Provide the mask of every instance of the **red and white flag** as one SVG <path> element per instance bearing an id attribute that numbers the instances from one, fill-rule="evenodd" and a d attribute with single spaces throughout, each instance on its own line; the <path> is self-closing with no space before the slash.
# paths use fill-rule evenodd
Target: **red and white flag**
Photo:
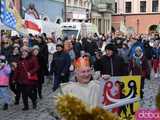
<path id="1" fill-rule="evenodd" d="M 25 26 L 29 33 L 36 34 L 42 33 L 41 32 L 41 22 L 38 20 L 32 17 L 31 15 L 25 14 Z"/>

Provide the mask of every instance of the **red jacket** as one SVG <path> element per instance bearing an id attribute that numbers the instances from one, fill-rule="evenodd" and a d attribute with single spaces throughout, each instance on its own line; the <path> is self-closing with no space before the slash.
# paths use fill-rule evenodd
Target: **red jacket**
<path id="1" fill-rule="evenodd" d="M 27 76 L 27 72 L 29 72 L 31 75 L 36 74 L 37 74 L 37 72 L 39 68 L 39 66 L 38 61 L 36 56 L 31 56 L 24 59 L 21 59 L 19 60 L 17 68 L 15 69 L 15 73 L 13 77 L 13 80 L 17 81 L 19 84 L 28 85 L 34 85 L 38 82 L 35 80 L 36 81 L 29 80 Z"/>

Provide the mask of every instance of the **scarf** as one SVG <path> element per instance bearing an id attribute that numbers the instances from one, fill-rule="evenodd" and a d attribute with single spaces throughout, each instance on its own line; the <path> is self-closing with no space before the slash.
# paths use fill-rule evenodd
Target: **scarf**
<path id="1" fill-rule="evenodd" d="M 138 57 L 135 53 L 133 56 L 134 60 L 137 65 L 142 65 L 141 57 L 142 58 L 143 57 L 143 53 L 139 56 Z"/>

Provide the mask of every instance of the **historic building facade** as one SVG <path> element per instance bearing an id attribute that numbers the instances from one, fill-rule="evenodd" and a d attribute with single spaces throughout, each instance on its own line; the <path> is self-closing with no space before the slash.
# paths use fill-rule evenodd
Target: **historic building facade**
<path id="1" fill-rule="evenodd" d="M 98 31 L 101 33 L 107 33 L 111 32 L 112 19 L 112 15 L 114 11 L 115 3 L 114 5 L 115 1 L 113 0 L 92 0 L 92 14 L 91 12 L 92 23 L 95 23 L 98 27 Z"/>
<path id="2" fill-rule="evenodd" d="M 117 30 L 119 30 L 120 26 L 120 22 L 123 21 L 124 21 L 124 23 L 128 29 L 133 31 L 136 33 L 147 33 L 150 31 L 151 31 L 155 30 L 157 25 L 160 24 L 160 0 L 115 0 L 115 14 L 112 16 L 113 24 L 112 24 L 114 29 Z"/>
<path id="3" fill-rule="evenodd" d="M 66 21 L 89 21 L 90 19 L 91 5 L 91 1 L 89 0 L 65 0 L 66 2 L 65 1 L 66 5 Z"/>

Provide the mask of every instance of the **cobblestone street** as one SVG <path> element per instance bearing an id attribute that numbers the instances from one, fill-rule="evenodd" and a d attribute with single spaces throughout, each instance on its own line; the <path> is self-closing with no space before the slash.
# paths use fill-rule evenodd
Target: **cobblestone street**
<path id="1" fill-rule="evenodd" d="M 46 83 L 44 84 L 43 95 L 43 99 L 41 100 L 38 99 L 38 105 L 36 110 L 33 110 L 32 108 L 32 104 L 30 104 L 30 110 L 28 111 L 22 111 L 23 106 L 22 101 L 20 105 L 16 106 L 12 104 L 9 106 L 9 110 L 5 111 L 0 110 L 0 120 L 54 120 L 54 119 L 50 114 L 54 113 L 53 112 L 54 107 L 53 104 L 53 97 L 54 93 L 52 91 L 51 83 Z"/>
<path id="2" fill-rule="evenodd" d="M 53 103 L 54 99 L 53 98 L 54 93 L 52 91 L 51 83 L 48 83 L 48 82 L 44 84 L 43 95 L 43 99 L 41 100 L 38 99 L 38 105 L 37 110 L 33 110 L 31 107 L 33 106 L 31 104 L 30 106 L 30 110 L 24 112 L 21 110 L 23 106 L 22 103 L 18 106 L 16 106 L 12 104 L 9 106 L 9 110 L 5 111 L 0 110 L 0 120 L 57 120 L 52 116 L 53 114 L 54 107 Z M 145 85 L 145 89 L 143 90 L 148 90 L 151 92 L 145 92 L 144 96 L 144 100 L 142 101 L 141 102 L 141 106 L 143 106 L 143 108 L 155 108 L 155 104 L 154 99 L 155 101 L 155 95 L 157 94 L 157 90 L 160 84 L 160 78 L 158 78 L 154 80 L 147 80 Z"/>

